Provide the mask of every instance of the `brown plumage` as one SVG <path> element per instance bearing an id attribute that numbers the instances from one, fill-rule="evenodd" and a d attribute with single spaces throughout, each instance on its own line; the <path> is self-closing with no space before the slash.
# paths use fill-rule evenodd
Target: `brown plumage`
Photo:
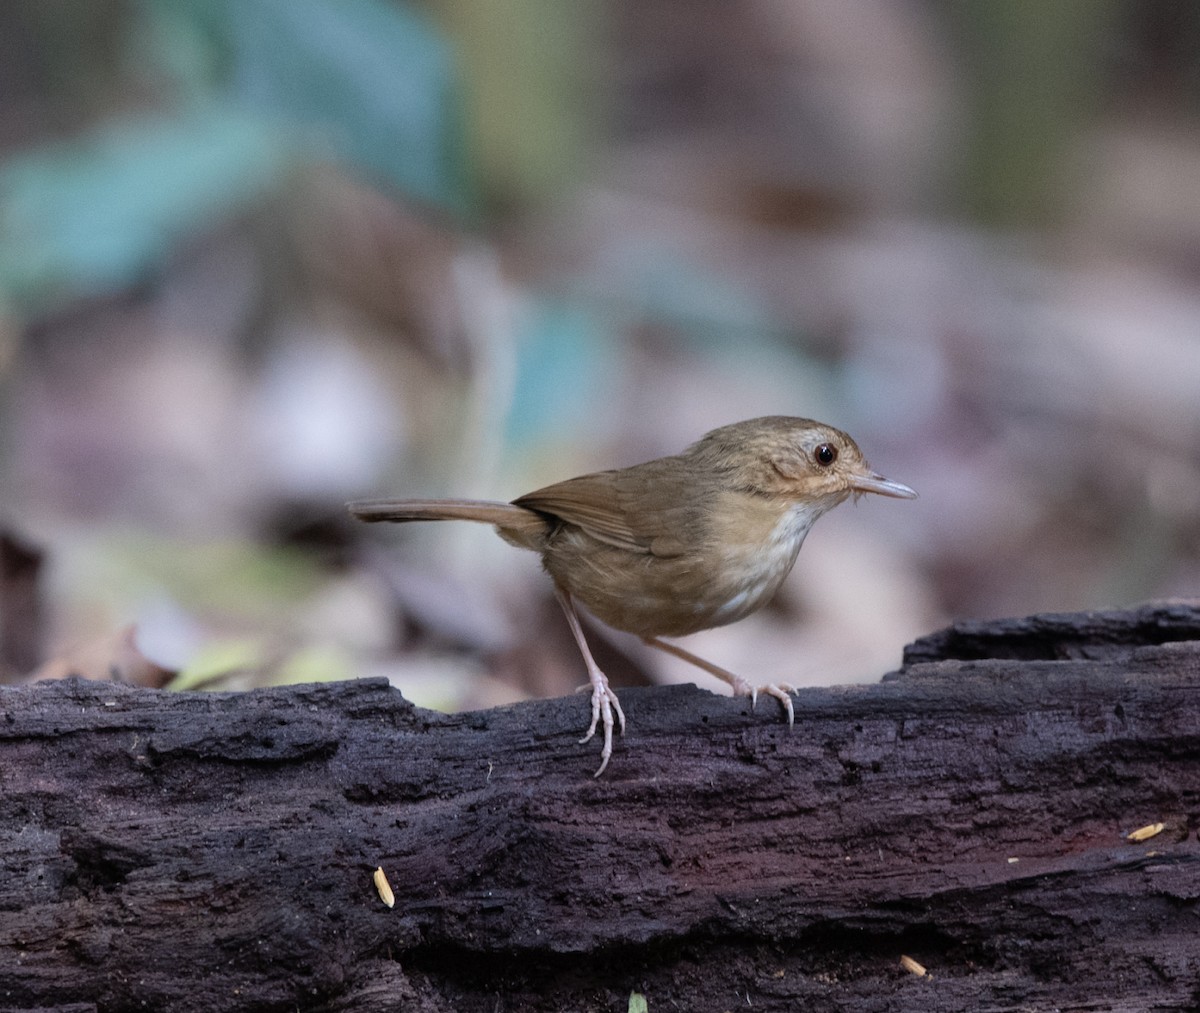
<path id="1" fill-rule="evenodd" d="M 739 620 L 768 602 L 793 566 L 806 533 L 819 516 L 852 495 L 868 492 L 909 499 L 917 494 L 872 472 L 852 438 L 839 430 L 808 419 L 774 416 L 743 421 L 714 430 L 681 453 L 630 467 L 585 475 L 545 487 L 506 503 L 464 500 L 383 500 L 349 503 L 350 513 L 364 521 L 469 520 L 492 524 L 508 542 L 540 553 L 588 668 L 592 689 L 592 720 L 583 742 L 603 723 L 602 774 L 611 754 L 615 711 L 623 734 L 625 721 L 616 697 L 590 655 L 573 606 L 578 602 L 611 627 L 638 635 L 650 645 L 687 660 L 731 684 L 735 692 L 755 698 L 760 690 L 778 698 L 792 720 L 791 686 L 755 686 L 659 637 L 684 635 Z"/>

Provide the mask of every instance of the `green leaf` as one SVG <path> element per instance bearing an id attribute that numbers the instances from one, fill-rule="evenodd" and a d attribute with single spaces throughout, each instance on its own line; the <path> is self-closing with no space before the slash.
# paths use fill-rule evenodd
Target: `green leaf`
<path id="1" fill-rule="evenodd" d="M 266 652 L 262 644 L 256 640 L 243 638 L 215 642 L 198 651 L 196 655 L 170 682 L 166 688 L 175 691 L 195 690 L 229 675 L 259 668 L 266 662 Z"/>
<path id="2" fill-rule="evenodd" d="M 287 658 L 269 680 L 269 685 L 288 685 L 292 684 L 349 680 L 355 677 L 356 673 L 353 661 L 345 652 L 330 646 L 312 645 L 301 649 Z"/>

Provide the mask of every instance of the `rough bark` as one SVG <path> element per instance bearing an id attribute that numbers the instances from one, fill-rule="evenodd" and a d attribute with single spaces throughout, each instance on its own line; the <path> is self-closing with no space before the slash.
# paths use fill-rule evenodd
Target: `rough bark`
<path id="1" fill-rule="evenodd" d="M 775 709 L 684 686 L 622 692 L 629 729 L 604 777 L 594 781 L 595 744 L 577 745 L 587 700 L 575 697 L 452 716 L 420 711 L 380 680 L 303 686 L 236 694 L 175 694 L 74 680 L 0 689 L 0 1009 L 87 1010 L 625 1010 L 631 990 L 644 993 L 652 1010 L 908 1010 L 1191 1009 L 1200 1005 L 1200 844 L 1200 606 L 1179 605 L 958 626 L 910 646 L 904 668 L 879 684 L 800 691 L 791 732 Z M 386 870 L 397 899 L 389 911 L 371 883 L 377 865 Z M 1140 844 L 1126 832 L 1161 821 L 1166 829 Z M 904 953 L 932 972 L 921 978 L 900 969 Z"/>

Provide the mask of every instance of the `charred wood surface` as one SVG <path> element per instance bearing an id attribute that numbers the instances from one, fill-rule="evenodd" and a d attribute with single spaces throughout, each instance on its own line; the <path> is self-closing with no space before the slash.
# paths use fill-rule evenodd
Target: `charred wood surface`
<path id="1" fill-rule="evenodd" d="M 0 689 L 0 1009 L 69 1011 L 198 1010 L 624 1011 L 634 990 L 655 1010 L 908 1010 L 1193 1009 L 1200 1005 L 1200 606 L 1169 603 L 1140 609 L 960 625 L 909 646 L 904 667 L 879 684 L 800 691 L 790 732 L 776 708 L 680 686 L 621 692 L 629 726 L 606 775 L 595 781 L 596 744 L 577 745 L 588 702 L 581 696 L 451 716 L 418 710 L 380 680 L 312 685 L 239 694 L 171 693 L 72 680 Z M 388 910 L 371 883 L 374 868 L 384 868 L 397 900 Z M 1128 832 L 1161 821 L 1162 833 L 1135 844 Z M 925 978 L 900 969 L 901 954 L 925 964 Z"/>

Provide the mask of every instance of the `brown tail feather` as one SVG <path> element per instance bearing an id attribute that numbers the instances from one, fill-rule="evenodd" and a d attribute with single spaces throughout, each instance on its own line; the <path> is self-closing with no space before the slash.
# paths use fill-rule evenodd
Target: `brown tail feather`
<path id="1" fill-rule="evenodd" d="M 508 503 L 459 499 L 440 500 L 367 500 L 348 503 L 347 508 L 354 517 L 367 522 L 396 522 L 450 520 L 465 520 L 485 523 L 516 532 L 540 532 L 546 529 L 546 519 L 533 511 Z"/>

